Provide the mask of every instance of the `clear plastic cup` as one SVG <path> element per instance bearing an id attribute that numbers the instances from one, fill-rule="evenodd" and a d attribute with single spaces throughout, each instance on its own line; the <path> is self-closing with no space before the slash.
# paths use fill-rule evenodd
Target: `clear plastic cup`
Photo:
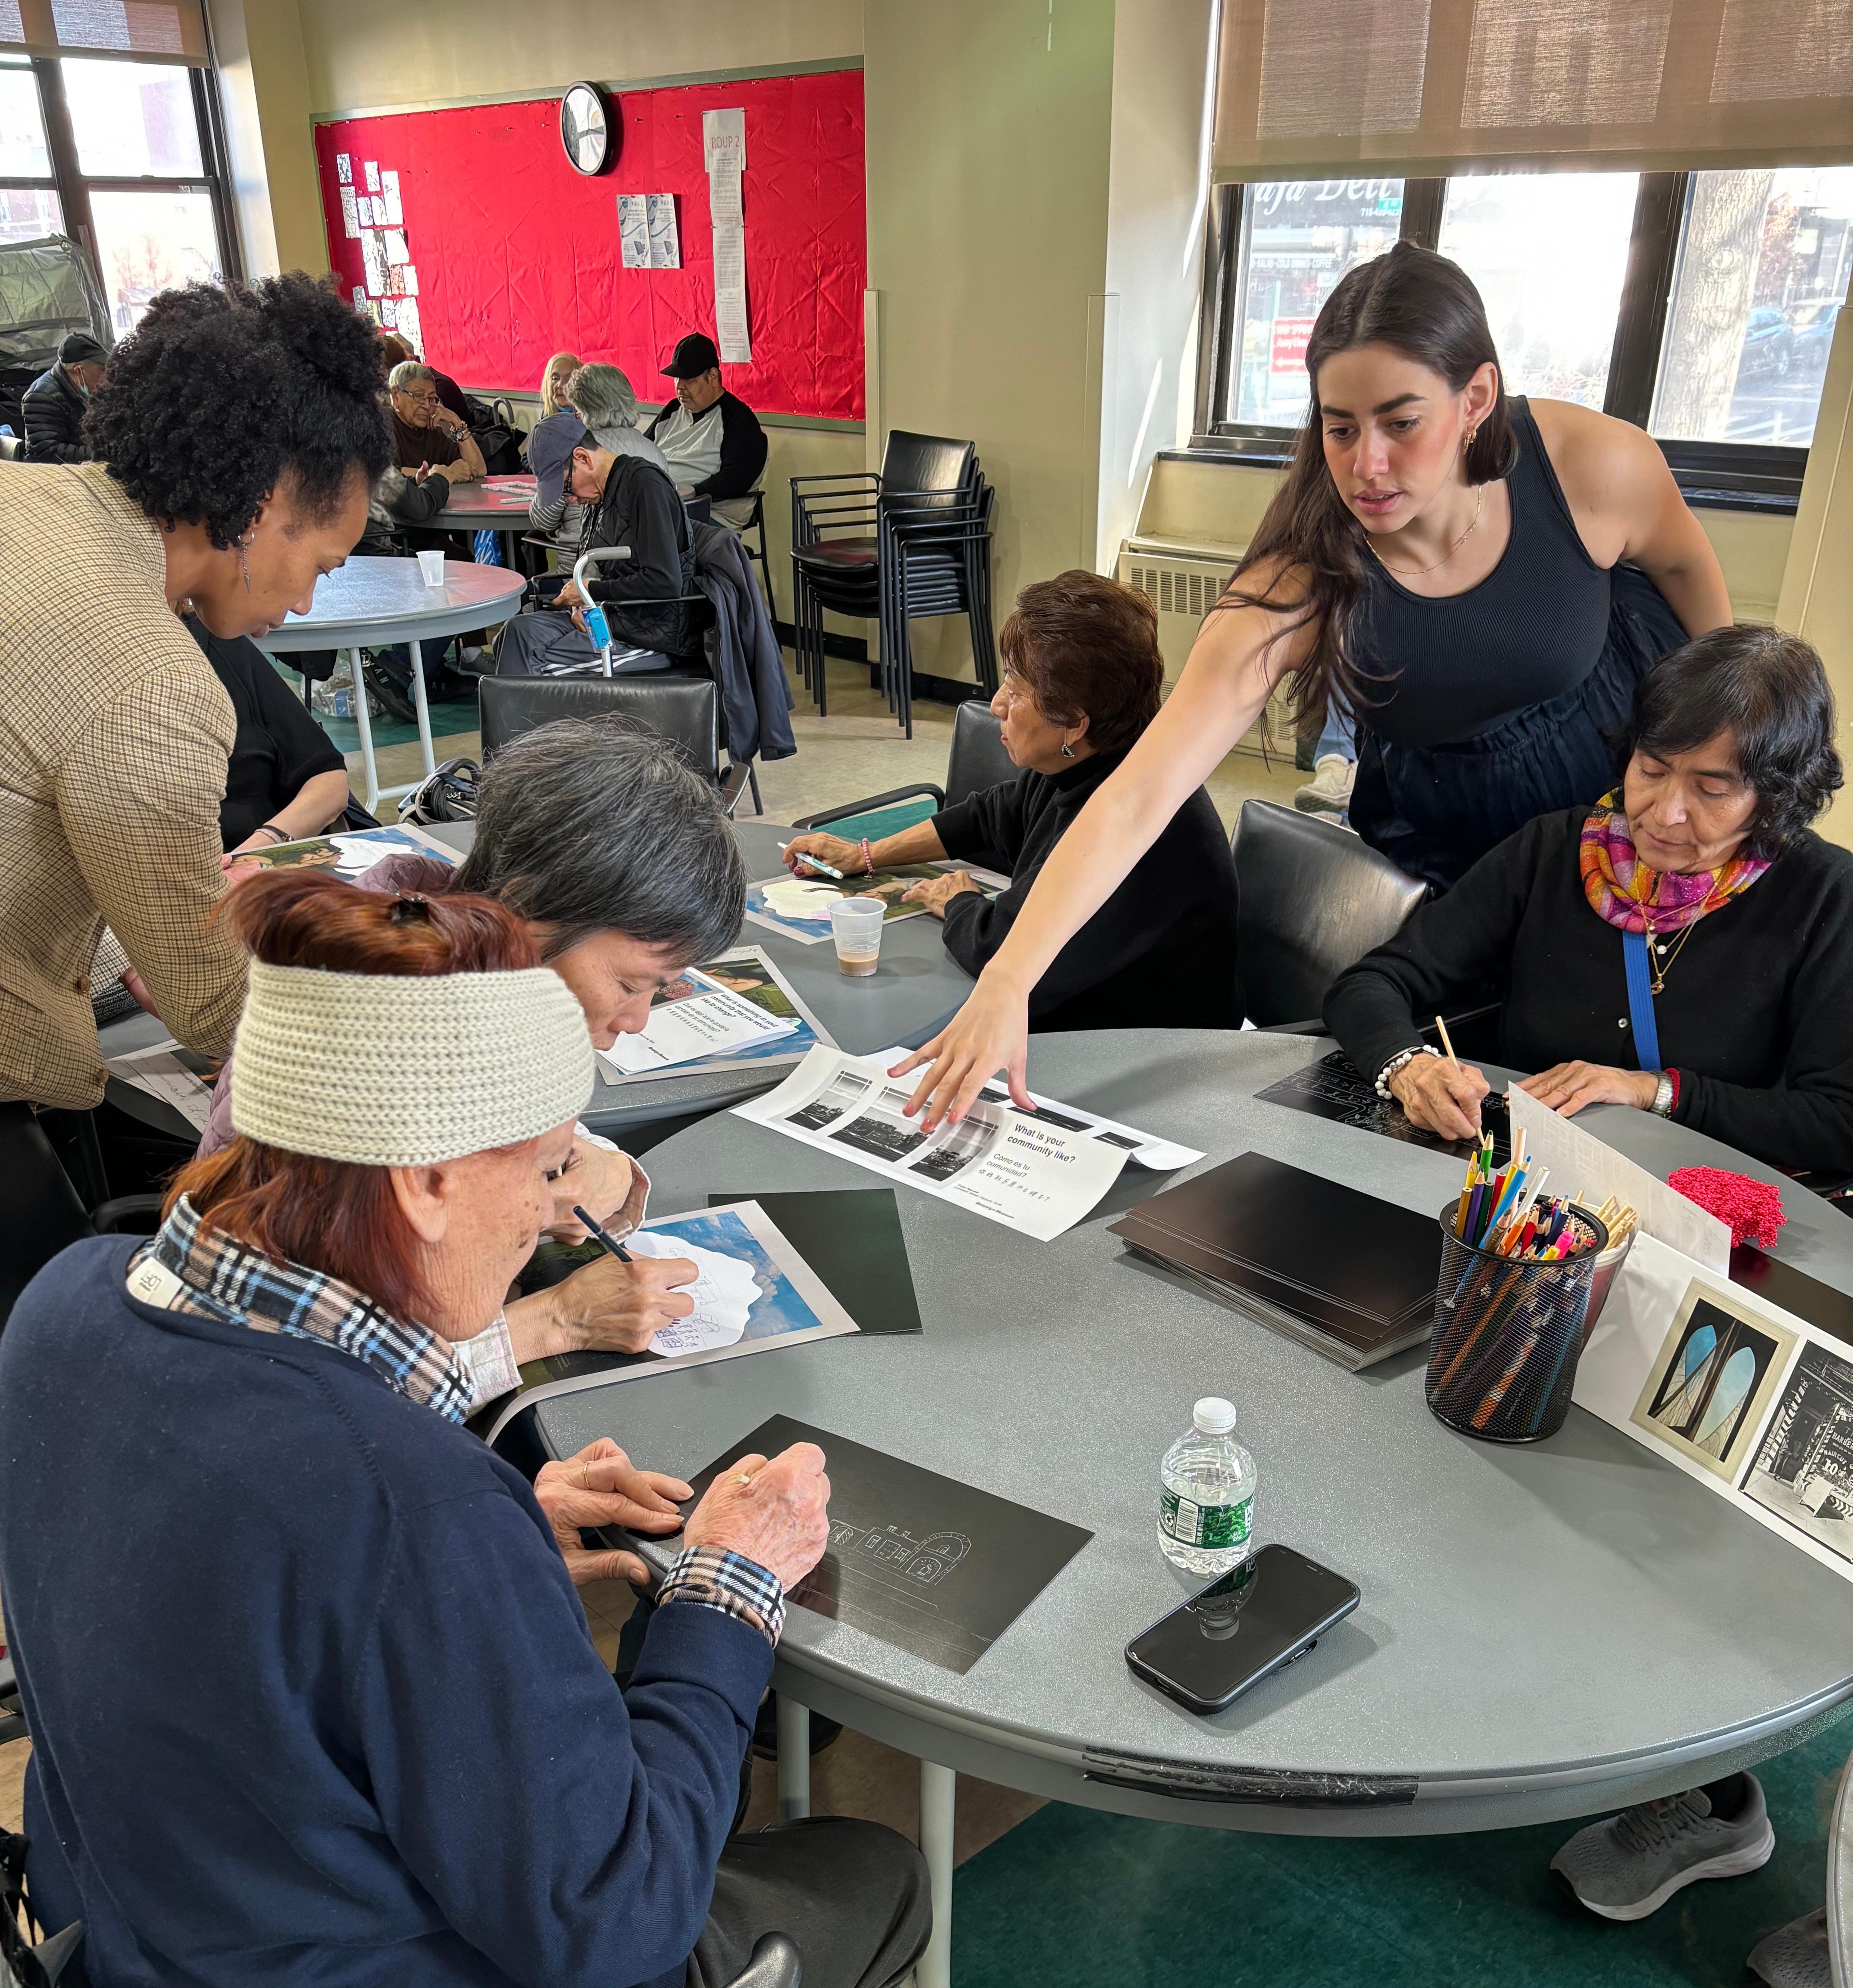
<path id="1" fill-rule="evenodd" d="M 840 972 L 850 977 L 866 977 L 876 973 L 886 904 L 881 899 L 867 897 L 844 896 L 831 904 L 830 912 L 831 929 Z"/>
<path id="2" fill-rule="evenodd" d="M 440 587 L 445 584 L 445 553 L 441 549 L 420 550 L 416 556 L 424 584 L 429 587 Z"/>

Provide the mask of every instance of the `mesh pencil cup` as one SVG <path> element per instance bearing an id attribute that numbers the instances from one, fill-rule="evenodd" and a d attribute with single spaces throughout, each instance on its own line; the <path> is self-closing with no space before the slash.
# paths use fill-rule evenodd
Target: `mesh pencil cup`
<path id="1" fill-rule="evenodd" d="M 1456 1203 L 1442 1211 L 1443 1248 L 1425 1391 L 1429 1408 L 1439 1420 L 1465 1434 L 1496 1442 L 1529 1442 L 1555 1434 L 1566 1418 L 1581 1347 L 1594 1262 L 1608 1241 L 1606 1227 L 1598 1218 L 1578 1209 L 1571 1215 L 1580 1239 L 1574 1253 L 1553 1263 L 1505 1256 L 1464 1243 L 1453 1233 Z"/>

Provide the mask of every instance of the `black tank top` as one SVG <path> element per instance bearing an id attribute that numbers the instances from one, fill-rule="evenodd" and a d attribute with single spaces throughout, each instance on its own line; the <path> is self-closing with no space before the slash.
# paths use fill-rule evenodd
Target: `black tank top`
<path id="1" fill-rule="evenodd" d="M 1611 574 L 1592 560 L 1582 542 L 1526 400 L 1515 396 L 1508 401 L 1518 455 L 1507 482 L 1511 514 L 1510 541 L 1494 570 L 1469 591 L 1444 598 L 1424 598 L 1405 587 L 1368 552 L 1361 674 L 1382 681 L 1375 702 L 1358 714 L 1364 724 L 1391 742 L 1422 749 L 1465 739 L 1576 688 L 1595 666 L 1607 643 Z"/>

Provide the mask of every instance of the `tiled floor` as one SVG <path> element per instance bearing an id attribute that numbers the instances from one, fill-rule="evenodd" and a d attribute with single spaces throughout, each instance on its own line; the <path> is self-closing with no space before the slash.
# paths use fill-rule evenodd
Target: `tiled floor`
<path id="1" fill-rule="evenodd" d="M 828 718 L 819 719 L 808 695 L 793 684 L 798 701 L 792 718 L 799 751 L 789 759 L 760 767 L 759 783 L 767 819 L 783 822 L 821 808 L 916 782 L 943 780 L 955 710 L 952 705 L 917 704 L 914 740 L 907 741 L 878 691 L 870 689 L 854 665 L 832 663 Z M 1273 753 L 1271 766 L 1249 751 L 1232 752 L 1209 783 L 1211 795 L 1226 822 L 1232 824 L 1242 800 L 1254 796 L 1290 805 L 1293 789 L 1310 776 L 1294 771 L 1290 739 Z M 476 732 L 442 732 L 474 714 L 460 702 L 435 708 L 436 756 L 479 756 Z M 415 741 L 382 748 L 377 755 L 382 783 L 390 786 L 417 777 L 421 766 Z M 360 758 L 351 753 L 348 764 L 359 791 Z"/>

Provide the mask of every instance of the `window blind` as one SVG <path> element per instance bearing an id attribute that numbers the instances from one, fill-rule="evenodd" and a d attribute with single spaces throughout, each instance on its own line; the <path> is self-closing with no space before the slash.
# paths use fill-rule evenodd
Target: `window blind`
<path id="1" fill-rule="evenodd" d="M 1429 178 L 1479 168 L 1649 170 L 1853 162 L 1853 0 L 1224 0 L 1213 165 L 1219 181 L 1270 181 L 1357 172 Z"/>
<path id="2" fill-rule="evenodd" d="M 201 0 L 0 0 L 0 50 L 42 56 L 118 55 L 205 66 L 210 60 Z"/>

